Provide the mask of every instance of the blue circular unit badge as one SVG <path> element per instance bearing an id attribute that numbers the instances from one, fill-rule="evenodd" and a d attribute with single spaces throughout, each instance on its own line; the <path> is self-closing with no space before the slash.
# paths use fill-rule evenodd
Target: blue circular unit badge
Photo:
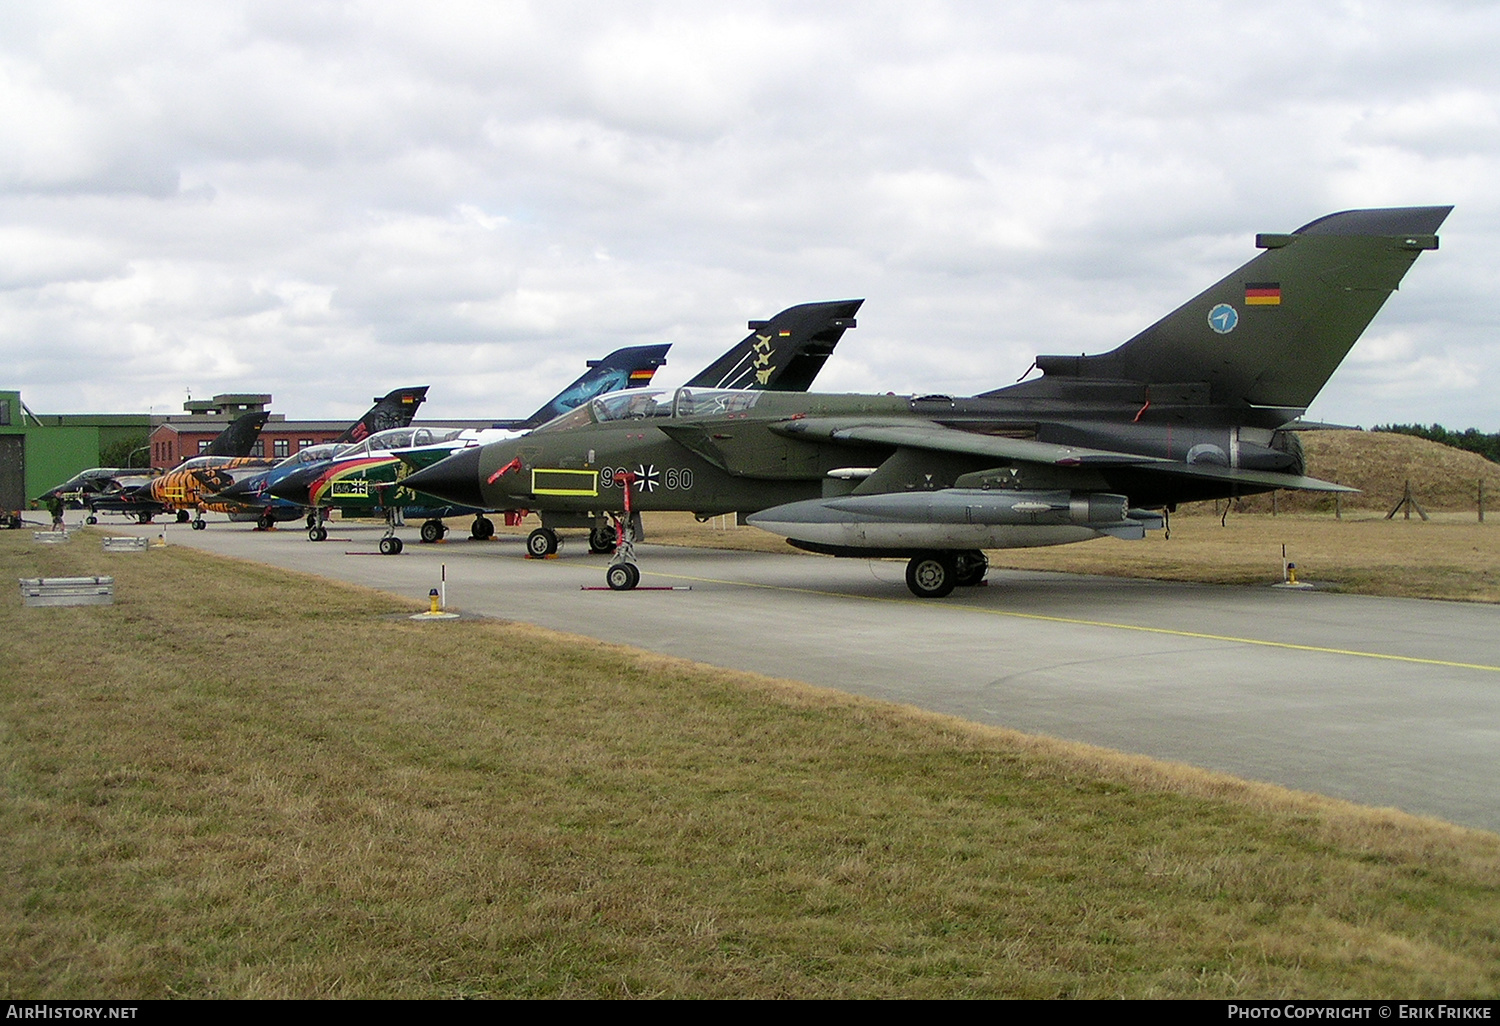
<path id="1" fill-rule="evenodd" d="M 1234 330 L 1238 321 L 1237 311 L 1229 304 L 1222 303 L 1213 307 L 1208 313 L 1208 321 L 1213 331 L 1220 334 L 1226 334 Z"/>

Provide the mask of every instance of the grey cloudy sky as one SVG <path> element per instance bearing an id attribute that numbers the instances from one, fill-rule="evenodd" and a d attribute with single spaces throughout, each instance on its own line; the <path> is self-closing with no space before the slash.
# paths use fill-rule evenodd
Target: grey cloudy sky
<path id="1" fill-rule="evenodd" d="M 1424 255 L 1311 411 L 1343 422 L 1424 421 L 1500 431 L 1500 352 L 1495 281 L 1500 262 L 1500 5 L 1462 2 L 698 3 L 23 3 L 0 1 L 0 380 L 40 412 L 179 410 L 186 392 L 270 391 L 289 417 L 355 416 L 389 387 L 431 383 L 427 417 L 523 416 L 611 347 L 675 341 L 658 383 L 679 383 L 744 334 L 745 321 L 802 301 L 866 297 L 859 320 L 819 379 L 819 389 L 971 393 L 1015 381 L 1038 353 L 1107 351 L 1252 256 L 1255 231 L 1287 231 L 1330 211 L 1363 206 L 1455 204 L 1438 253 Z"/>

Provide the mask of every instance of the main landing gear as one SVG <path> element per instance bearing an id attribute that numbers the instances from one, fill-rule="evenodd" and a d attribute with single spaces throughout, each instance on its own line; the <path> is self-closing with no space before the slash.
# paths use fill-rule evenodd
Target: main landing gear
<path id="1" fill-rule="evenodd" d="M 918 598 L 941 598 L 947 596 L 957 587 L 973 587 L 982 583 L 988 568 L 987 557 L 979 550 L 962 551 L 940 551 L 918 554 L 909 560 L 906 570 L 906 580 L 909 590 Z"/>
<path id="2" fill-rule="evenodd" d="M 176 522 L 180 524 L 188 522 L 190 515 L 187 510 L 178 510 L 176 513 Z"/>
<path id="3" fill-rule="evenodd" d="M 421 540 L 425 543 L 433 543 L 441 541 L 446 534 L 448 529 L 441 519 L 431 519 L 424 522 L 420 529 Z"/>
<path id="4" fill-rule="evenodd" d="M 471 526 L 471 539 L 481 541 L 490 539 L 495 534 L 495 526 L 493 522 L 482 515 L 477 515 Z"/>
<path id="5" fill-rule="evenodd" d="M 618 543 L 618 536 L 615 528 L 606 524 L 597 524 L 589 531 L 589 551 L 593 554 L 605 554 L 614 552 Z"/>
<path id="6" fill-rule="evenodd" d="M 529 558 L 541 559 L 554 555 L 559 549 L 559 537 L 553 529 L 546 527 L 541 527 L 532 531 L 528 537 L 526 545 Z"/>

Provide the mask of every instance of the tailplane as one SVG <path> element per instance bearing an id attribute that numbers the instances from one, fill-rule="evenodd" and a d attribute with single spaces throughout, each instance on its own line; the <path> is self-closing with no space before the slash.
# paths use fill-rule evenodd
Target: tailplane
<path id="1" fill-rule="evenodd" d="M 369 435 L 387 429 L 405 427 L 410 424 L 418 407 L 422 404 L 429 386 L 415 386 L 396 389 L 374 400 L 375 405 L 334 441 L 341 444 L 361 441 Z"/>
<path id="2" fill-rule="evenodd" d="M 686 383 L 687 387 L 747 389 L 800 392 L 807 391 L 846 330 L 856 327 L 854 317 L 863 299 L 798 305 L 783 311 L 769 320 L 748 322 L 752 333 Z"/>
<path id="3" fill-rule="evenodd" d="M 1027 385 L 1063 387 L 1068 379 L 1110 380 L 1149 384 L 1205 383 L 1212 403 L 1306 409 L 1420 254 L 1438 247 L 1437 232 L 1451 206 L 1353 210 L 1324 216 L 1286 235 L 1262 234 L 1255 240 L 1262 253 L 1172 313 L 1111 352 L 1093 356 L 1038 356 L 1036 364 L 1046 376 Z"/>

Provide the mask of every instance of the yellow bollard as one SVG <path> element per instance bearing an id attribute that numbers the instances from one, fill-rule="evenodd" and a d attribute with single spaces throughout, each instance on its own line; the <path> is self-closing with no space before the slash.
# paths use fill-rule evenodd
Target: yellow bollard
<path id="1" fill-rule="evenodd" d="M 1287 572 L 1288 578 L 1287 583 L 1293 585 L 1297 585 L 1296 563 L 1287 563 Z"/>
<path id="2" fill-rule="evenodd" d="M 439 612 L 439 594 L 437 588 L 432 588 L 429 593 L 430 607 L 429 613 L 435 614 Z"/>

